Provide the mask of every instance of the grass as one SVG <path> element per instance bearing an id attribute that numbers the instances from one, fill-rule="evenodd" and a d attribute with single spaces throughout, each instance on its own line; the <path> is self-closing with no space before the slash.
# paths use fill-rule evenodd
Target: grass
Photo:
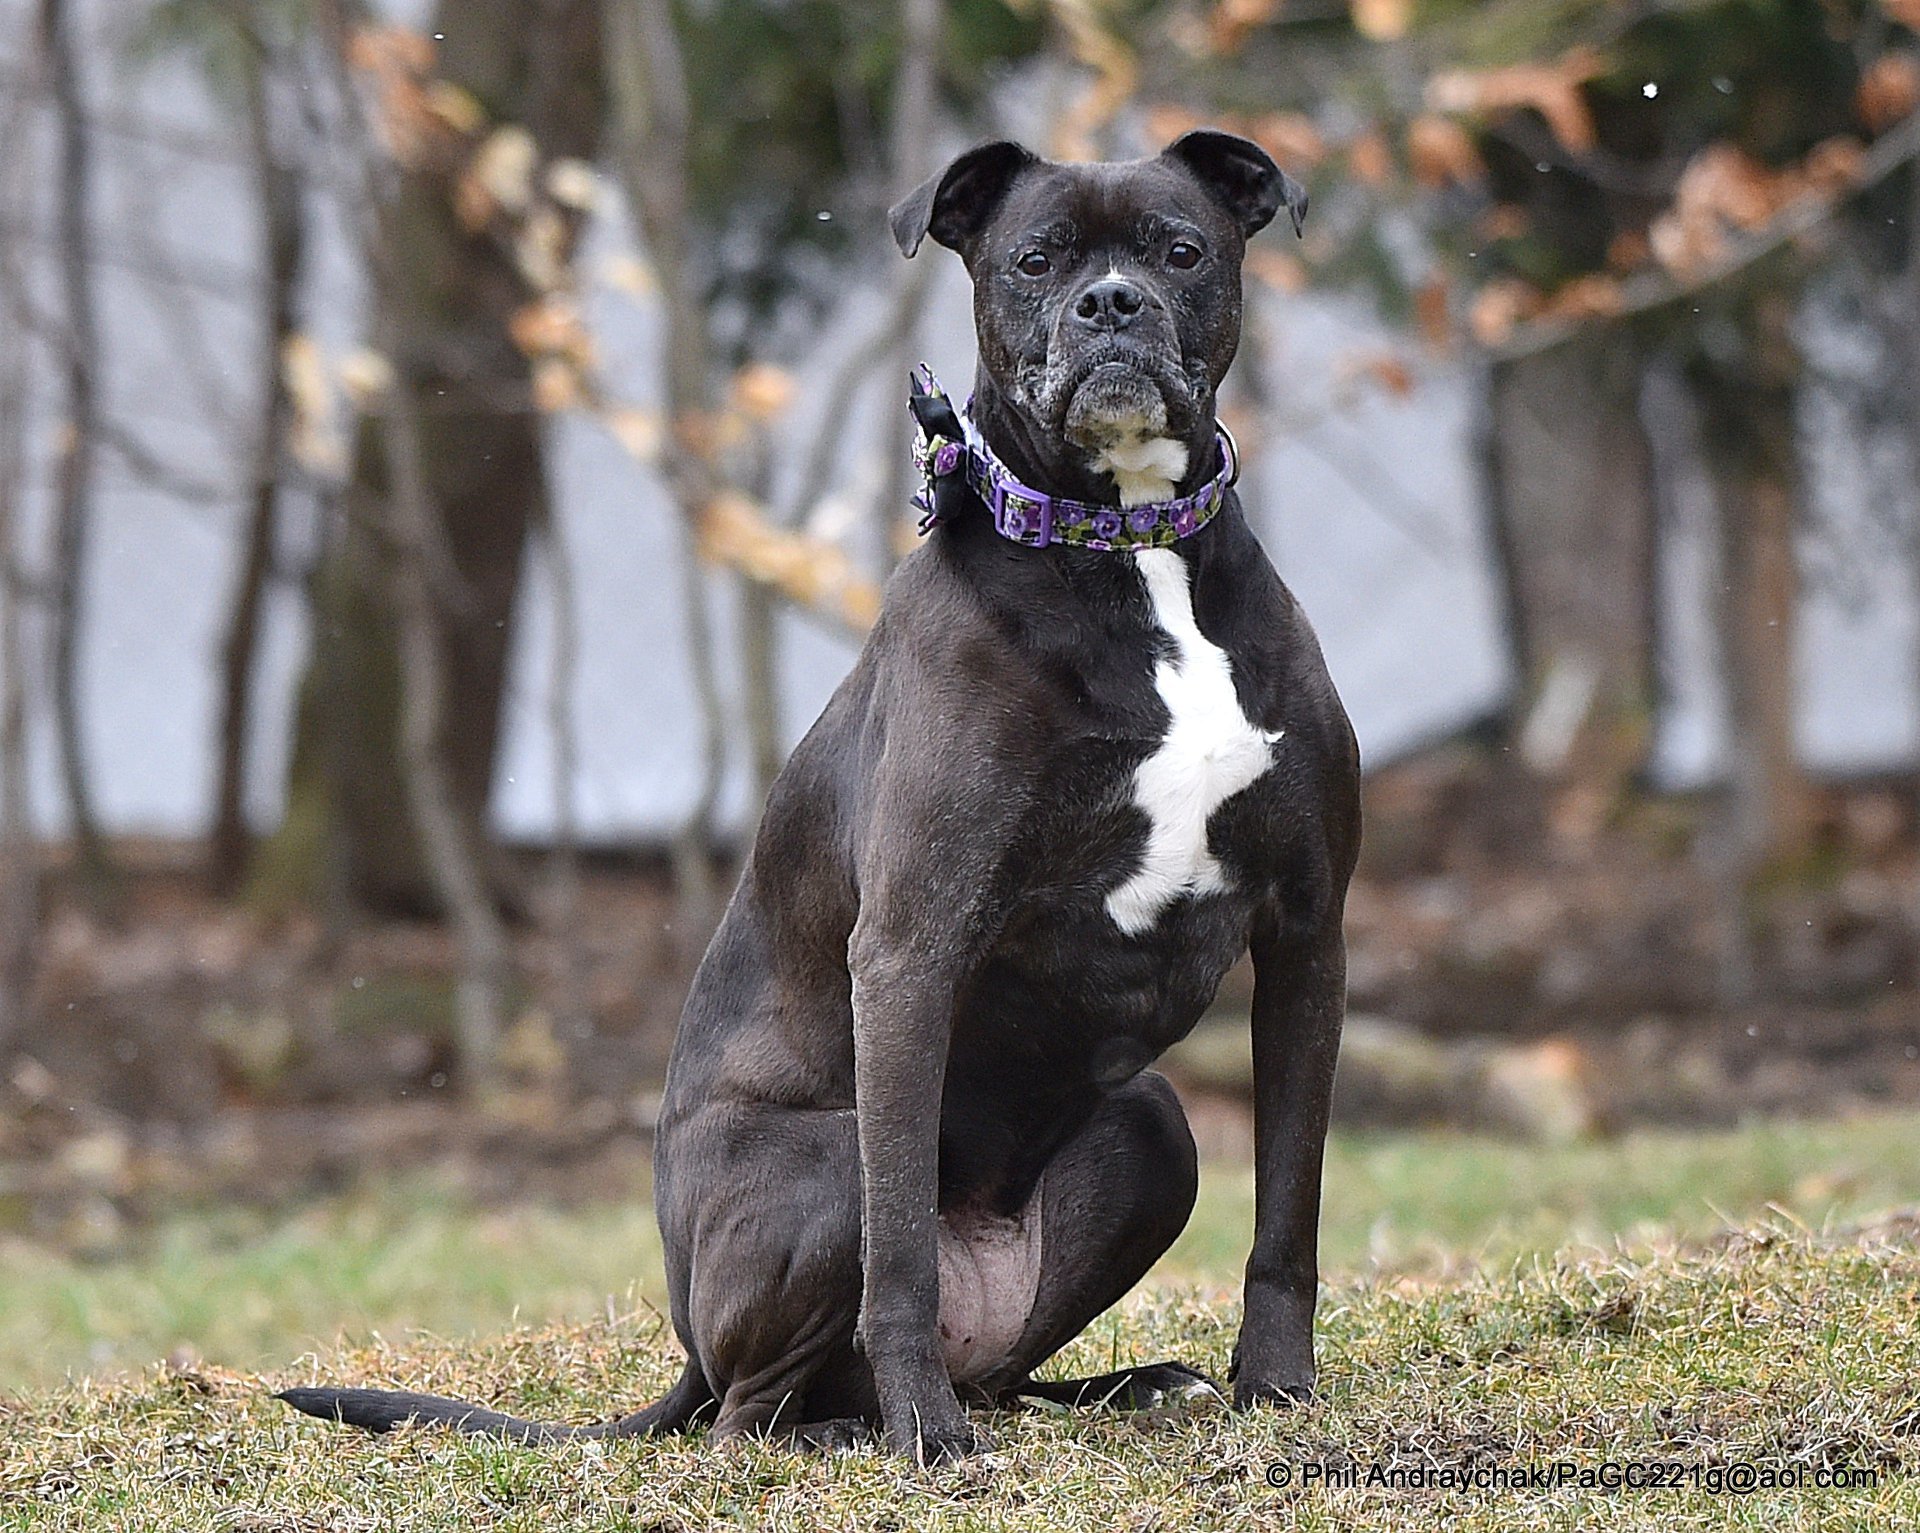
<path id="1" fill-rule="evenodd" d="M 263 1397 L 265 1388 L 317 1379 L 404 1383 L 569 1419 L 590 1419 L 664 1389 L 678 1361 L 656 1313 L 658 1253 L 646 1208 L 480 1212 L 418 1177 L 273 1219 L 234 1212 L 169 1221 L 129 1260 L 90 1269 L 21 1245 L 0 1246 L 0 1383 L 32 1390 L 0 1406 L 0 1528 L 273 1530 L 604 1528 L 668 1533 L 719 1526 L 978 1529 L 1426 1528 L 1448 1513 L 1467 1529 L 1608 1525 L 1892 1527 L 1920 1524 L 1920 1286 L 1913 1220 L 1845 1227 L 1866 1212 L 1920 1198 L 1920 1114 L 1891 1114 L 1831 1125 L 1776 1125 L 1550 1149 L 1444 1134 L 1338 1137 L 1327 1177 L 1328 1284 L 1321 1307 L 1322 1399 L 1303 1411 L 1235 1416 L 994 1416 L 988 1459 L 925 1475 L 866 1451 L 821 1461 L 754 1446 L 717 1454 L 695 1441 L 528 1450 L 425 1433 L 370 1440 L 294 1417 Z M 1068 1372 L 1169 1355 L 1224 1372 L 1251 1209 L 1244 1171 L 1212 1168 L 1194 1224 L 1153 1279 L 1060 1360 Z M 1871 1487 L 1756 1489 L 1458 1491 L 1408 1488 L 1407 1473 L 1468 1466 L 1583 1467 L 1673 1460 L 1707 1475 L 1744 1462 L 1803 1474 L 1839 1465 L 1876 1474 Z M 65 1369 L 148 1361 L 181 1341 L 214 1361 L 54 1384 Z M 1400 1487 L 1302 1487 L 1309 1461 L 1400 1473 Z M 1285 1464 L 1295 1483 L 1271 1488 L 1267 1467 Z M 544 1328 L 508 1328 L 515 1304 Z"/>

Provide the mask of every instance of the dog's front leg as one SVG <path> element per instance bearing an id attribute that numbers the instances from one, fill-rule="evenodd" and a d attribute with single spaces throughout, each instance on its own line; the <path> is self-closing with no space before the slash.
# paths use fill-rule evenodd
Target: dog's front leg
<path id="1" fill-rule="evenodd" d="M 1263 921 L 1254 938 L 1255 988 L 1252 1029 L 1255 1099 L 1255 1233 L 1245 1281 L 1243 1324 L 1232 1367 L 1235 1406 L 1305 1400 L 1316 1380 L 1311 1330 L 1318 1280 L 1317 1239 L 1323 1155 L 1346 992 L 1345 948 L 1336 904 L 1329 922 L 1310 934 L 1284 933 L 1277 918 Z"/>
<path id="2" fill-rule="evenodd" d="M 937 1246 L 938 1138 L 954 990 L 951 976 L 899 938 L 857 928 L 849 953 L 854 1020 L 856 1115 L 863 1188 L 863 1293 L 857 1336 L 874 1374 L 888 1444 L 925 1465 L 970 1453 L 975 1442 L 950 1380 L 938 1340 L 939 1291 Z"/>

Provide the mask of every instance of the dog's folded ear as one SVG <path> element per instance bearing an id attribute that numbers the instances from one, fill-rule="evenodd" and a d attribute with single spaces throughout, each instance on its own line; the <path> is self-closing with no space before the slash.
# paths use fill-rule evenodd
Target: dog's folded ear
<path id="1" fill-rule="evenodd" d="M 1239 223 L 1248 237 L 1267 225 L 1283 205 L 1288 209 L 1296 235 L 1301 233 L 1309 203 L 1305 187 L 1281 170 L 1265 151 L 1249 140 L 1219 131 L 1202 129 L 1186 133 L 1163 150 L 1163 156 L 1182 162 Z"/>
<path id="2" fill-rule="evenodd" d="M 1009 141 L 993 141 L 965 152 L 898 203 L 889 213 L 890 228 L 904 255 L 912 257 L 928 234 L 938 243 L 962 253 L 988 221 L 1016 177 L 1024 168 L 1038 163 L 1038 158 L 1024 147 Z"/>

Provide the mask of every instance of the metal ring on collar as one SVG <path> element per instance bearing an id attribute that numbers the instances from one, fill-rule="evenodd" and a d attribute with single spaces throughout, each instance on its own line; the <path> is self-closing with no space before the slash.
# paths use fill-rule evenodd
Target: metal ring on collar
<path id="1" fill-rule="evenodd" d="M 1230 488 L 1237 484 L 1241 471 L 1241 458 L 1236 439 L 1230 429 L 1223 421 L 1216 419 L 1216 430 L 1223 444 L 1229 470 L 1225 485 Z"/>

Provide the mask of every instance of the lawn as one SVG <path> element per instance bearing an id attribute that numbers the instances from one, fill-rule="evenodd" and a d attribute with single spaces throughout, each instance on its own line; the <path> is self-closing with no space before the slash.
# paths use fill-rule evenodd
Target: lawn
<path id="1" fill-rule="evenodd" d="M 1902 1114 L 1548 1149 L 1447 1134 L 1338 1136 L 1328 1170 L 1321 1401 L 1295 1413 L 992 1417 L 988 1458 L 925 1476 L 869 1452 L 813 1461 L 758 1447 L 712 1455 L 695 1442 L 524 1450 L 424 1433 L 372 1441 L 293 1416 L 264 1397 L 266 1387 L 322 1379 L 401 1383 L 584 1420 L 659 1391 L 677 1355 L 657 1316 L 658 1252 L 646 1208 L 476 1210 L 419 1176 L 276 1216 L 230 1211 L 169 1219 L 128 1260 L 89 1268 L 20 1244 L 0 1245 L 0 1387 L 21 1391 L 0 1407 L 0 1528 L 307 1530 L 529 1528 L 692 1530 L 750 1520 L 771 1527 L 946 1528 L 1428 1527 L 1445 1507 L 1468 1528 L 1592 1525 L 1889 1527 L 1920 1524 L 1920 1266 L 1914 1219 L 1869 1216 L 1920 1199 L 1920 1115 Z M 1079 1341 L 1063 1367 L 1093 1372 L 1118 1360 L 1173 1356 L 1224 1371 L 1251 1214 L 1245 1170 L 1212 1166 L 1193 1226 L 1150 1282 Z M 1673 1488 L 1434 1489 L 1417 1481 L 1465 1469 L 1604 1478 L 1626 1463 L 1676 1463 L 1701 1482 Z M 1708 1483 L 1745 1465 L 1802 1482 L 1736 1494 Z M 62 1384 L 64 1372 L 146 1363 L 174 1350 L 174 1365 Z M 1310 1463 L 1357 1475 L 1354 1486 L 1302 1485 Z M 1815 1487 L 1814 1474 L 1870 1470 L 1872 1486 Z"/>

